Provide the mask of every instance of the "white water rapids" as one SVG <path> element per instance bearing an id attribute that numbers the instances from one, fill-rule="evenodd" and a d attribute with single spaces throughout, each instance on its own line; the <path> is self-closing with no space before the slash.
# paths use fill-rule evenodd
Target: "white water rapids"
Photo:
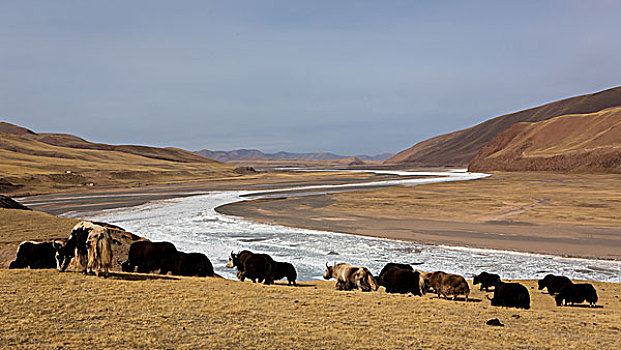
<path id="1" fill-rule="evenodd" d="M 86 215 L 89 219 L 111 223 L 154 241 L 171 241 L 183 252 L 204 252 L 212 262 L 217 273 L 228 278 L 234 278 L 233 271 L 224 267 L 230 252 L 246 249 L 271 255 L 275 260 L 292 262 L 295 266 L 300 280 L 321 279 L 326 262 L 345 262 L 367 266 L 377 274 L 386 262 L 425 262 L 417 268 L 428 271 L 442 270 L 471 278 L 473 274 L 483 271 L 498 273 L 505 279 L 537 279 L 549 273 L 560 274 L 576 279 L 621 282 L 621 262 L 600 260 L 565 258 L 556 256 L 470 248 L 424 245 L 407 242 L 337 233 L 292 228 L 258 223 L 241 218 L 216 213 L 215 207 L 240 201 L 245 197 L 260 198 L 275 192 L 304 191 L 335 192 L 376 186 L 409 185 L 437 182 L 471 180 L 489 175 L 459 171 L 447 173 L 372 171 L 376 173 L 409 176 L 405 179 L 352 184 L 308 186 L 263 192 L 237 191 L 218 191 L 190 197 L 154 201 L 140 206 L 107 210 Z M 84 217 L 84 213 L 67 214 Z M 411 178 L 418 175 L 425 178 Z"/>

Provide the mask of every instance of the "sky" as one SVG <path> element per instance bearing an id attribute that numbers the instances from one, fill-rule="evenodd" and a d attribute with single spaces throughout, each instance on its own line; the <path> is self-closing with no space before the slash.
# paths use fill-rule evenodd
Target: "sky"
<path id="1" fill-rule="evenodd" d="M 468 127 L 487 119 L 556 100 L 621 85 L 621 1 L 328 1 L 18 1 L 0 0 L 0 119 L 38 131 L 71 133 L 96 142 L 220 150 L 255 148 L 265 151 L 332 152 L 346 155 L 397 152 L 427 138 Z"/>

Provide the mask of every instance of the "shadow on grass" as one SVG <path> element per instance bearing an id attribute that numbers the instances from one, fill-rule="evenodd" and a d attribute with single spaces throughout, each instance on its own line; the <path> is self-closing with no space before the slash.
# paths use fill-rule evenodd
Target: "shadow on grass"
<path id="1" fill-rule="evenodd" d="M 604 306 L 603 305 L 599 305 L 591 306 L 588 304 L 572 304 L 574 305 L 568 304 L 570 305 L 559 306 L 557 307 L 561 307 L 580 308 L 590 308 L 595 309 L 604 308 Z"/>
<path id="2" fill-rule="evenodd" d="M 317 285 L 313 284 L 303 284 L 289 285 L 288 282 L 274 282 L 274 285 L 283 286 L 289 286 L 299 288 L 314 287 Z"/>
<path id="3" fill-rule="evenodd" d="M 132 273 L 128 273 L 110 272 L 108 278 L 132 281 L 158 280 L 179 280 L 179 278 L 173 276 L 163 275 L 148 274 Z"/>
<path id="4" fill-rule="evenodd" d="M 457 297 L 453 299 L 454 298 L 447 298 L 435 296 L 430 299 L 438 299 L 450 301 L 461 302 L 472 302 L 477 303 L 482 301 L 482 299 L 470 298 L 469 297 L 466 301 L 465 297 Z"/>

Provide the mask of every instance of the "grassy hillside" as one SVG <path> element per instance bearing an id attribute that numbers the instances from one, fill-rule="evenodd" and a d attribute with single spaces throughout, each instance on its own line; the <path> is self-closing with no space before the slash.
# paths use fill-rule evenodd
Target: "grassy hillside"
<path id="1" fill-rule="evenodd" d="M 90 186 L 123 185 L 136 185 L 161 182 L 172 182 L 190 179 L 221 177 L 235 175 L 233 167 L 195 154 L 191 152 L 175 148 L 160 148 L 141 146 L 119 146 L 91 143 L 75 136 L 60 134 L 37 134 L 29 130 L 6 123 L 0 123 L 0 194 L 21 195 L 37 192 L 53 192 Z"/>
<path id="2" fill-rule="evenodd" d="M 118 273 L 107 279 L 73 273 L 58 273 L 53 270 L 0 270 L 0 288 L 4 297 L 0 309 L 0 347 L 5 348 L 34 348 L 41 349 L 74 348 L 192 349 L 200 348 L 343 349 L 453 349 L 582 348 L 613 349 L 618 346 L 621 284 L 595 283 L 602 308 L 572 307 L 557 307 L 551 297 L 536 290 L 536 281 L 521 281 L 528 287 L 533 302 L 530 311 L 492 307 L 485 293 L 473 290 L 471 302 L 445 300 L 429 294 L 423 297 L 387 294 L 382 290 L 370 293 L 334 291 L 334 282 L 315 281 L 303 283 L 300 287 L 271 286 L 213 278 L 162 278 L 158 276 Z M 484 324 L 491 318 L 498 318 L 506 326 L 494 327 Z"/>
<path id="3" fill-rule="evenodd" d="M 516 123 L 487 144 L 477 155 L 469 165 L 470 170 L 475 171 L 503 170 L 510 171 L 563 171 L 604 172 L 621 173 L 621 106 L 589 114 L 568 115 L 534 123 Z"/>
<path id="4" fill-rule="evenodd" d="M 513 125 L 520 122 L 537 122 L 568 114 L 584 114 L 596 112 L 612 107 L 621 106 L 621 87 L 617 87 L 600 92 L 574 97 L 551 103 L 538 107 L 494 118 L 470 128 L 439 136 L 423 141 L 399 153 L 385 162 L 387 164 L 411 164 L 425 166 L 466 166 L 485 145 Z"/>

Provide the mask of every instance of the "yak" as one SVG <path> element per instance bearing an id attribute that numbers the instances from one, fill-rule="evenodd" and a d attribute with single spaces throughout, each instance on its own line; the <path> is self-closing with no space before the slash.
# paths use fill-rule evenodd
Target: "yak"
<path id="1" fill-rule="evenodd" d="M 279 279 L 287 278 L 288 284 L 296 286 L 297 273 L 295 268 L 292 264 L 287 262 L 283 262 L 273 261 L 269 266 L 267 275 L 268 275 L 270 281 L 281 280 Z"/>
<path id="2" fill-rule="evenodd" d="M 479 275 L 475 275 L 473 281 L 473 285 L 481 284 L 480 289 L 481 290 L 485 289 L 487 293 L 489 291 L 489 287 L 494 287 L 501 282 L 500 276 L 496 274 L 493 274 L 485 272 L 481 272 Z"/>
<path id="3" fill-rule="evenodd" d="M 419 287 L 418 288 L 421 294 L 425 294 L 427 290 L 427 284 L 424 278 L 424 272 L 418 270 L 414 270 L 410 264 L 394 263 L 387 263 L 383 268 L 380 273 L 380 274 L 376 279 L 379 285 L 386 286 L 383 281 L 382 275 L 388 270 L 393 268 L 397 268 L 415 272 L 419 273 L 418 274 Z M 415 263 L 418 265 L 423 263 Z"/>
<path id="4" fill-rule="evenodd" d="M 586 283 L 582 283 L 578 284 L 569 284 L 559 291 L 555 298 L 557 306 L 562 306 L 564 300 L 565 306 L 569 303 L 573 304 L 576 303 L 581 303 L 587 301 L 591 307 L 595 307 L 598 300 L 598 296 L 596 291 L 592 284 Z"/>
<path id="5" fill-rule="evenodd" d="M 326 270 L 323 277 L 327 280 L 334 278 L 337 280 L 336 287 L 337 290 L 348 290 L 359 289 L 364 292 L 375 291 L 379 288 L 377 282 L 367 267 L 363 267 L 350 265 L 346 263 L 335 264 L 334 266 L 330 266 L 326 262 Z"/>
<path id="6" fill-rule="evenodd" d="M 9 264 L 9 269 L 27 268 L 36 269 L 55 268 L 56 266 L 55 255 L 58 250 L 62 248 L 62 244 L 58 242 L 41 242 L 23 241 L 18 247 L 16 253 L 16 259 Z"/>
<path id="7" fill-rule="evenodd" d="M 384 286 L 387 293 L 398 293 L 405 294 L 410 292 L 415 295 L 422 296 L 423 291 L 421 289 L 421 277 L 419 272 L 413 270 L 400 268 L 401 267 L 391 267 L 393 268 L 383 269 L 378 279 L 378 284 Z"/>
<path id="8" fill-rule="evenodd" d="M 108 230 L 101 226 L 95 226 L 90 232 L 86 242 L 88 255 L 87 260 L 87 273 L 91 273 L 94 271 L 97 277 L 103 272 L 104 277 L 107 277 L 112 263 L 112 251 L 111 244 L 113 241 Z"/>
<path id="9" fill-rule="evenodd" d="M 446 298 L 452 294 L 455 300 L 458 295 L 465 295 L 465 299 L 467 302 L 470 290 L 467 282 L 463 276 L 453 274 L 449 274 L 442 271 L 435 271 L 429 278 L 429 285 L 435 291 L 438 296 L 442 295 Z"/>
<path id="10" fill-rule="evenodd" d="M 261 282 L 265 281 L 265 284 L 272 284 L 273 282 L 269 273 L 271 265 L 274 261 L 268 254 L 256 254 L 246 250 L 245 250 L 237 254 L 231 252 L 228 263 L 227 263 L 226 267 L 230 268 L 237 267 L 238 272 L 237 276 L 242 282 L 247 278 L 255 282 Z"/>
<path id="11" fill-rule="evenodd" d="M 394 268 L 398 268 L 412 271 L 414 270 L 412 266 L 408 264 L 398 263 L 394 263 L 390 262 L 392 263 L 387 263 L 383 268 L 380 273 L 380 277 L 382 274 L 382 273 L 389 269 Z"/>
<path id="12" fill-rule="evenodd" d="M 208 277 L 214 277 L 214 272 L 212 264 L 205 254 L 201 253 L 191 253 L 177 252 L 174 265 L 172 272 L 173 275 L 189 276 Z"/>
<path id="13" fill-rule="evenodd" d="M 122 263 L 122 271 L 127 272 L 133 272 L 137 269 L 138 273 L 147 273 L 159 270 L 159 274 L 166 274 L 174 270 L 178 251 L 172 243 L 168 242 L 137 241 L 132 244 L 129 249 L 128 260 Z"/>
<path id="14" fill-rule="evenodd" d="M 526 309 L 530 309 L 530 296 L 527 288 L 523 285 L 519 283 L 507 283 L 501 282 L 495 286 L 493 298 L 489 298 L 492 306 L 496 306 L 513 307 Z"/>
<path id="15" fill-rule="evenodd" d="M 77 261 L 82 268 L 85 274 L 87 271 L 87 267 L 88 251 L 86 242 L 91 231 L 93 228 L 102 226 L 86 221 L 82 221 L 75 225 L 70 233 L 69 237 L 65 243 L 56 253 L 56 266 L 59 271 L 65 271 L 73 258 L 77 256 Z"/>
<path id="16" fill-rule="evenodd" d="M 538 290 L 542 290 L 546 287 L 550 295 L 556 294 L 567 285 L 573 284 L 571 280 L 564 276 L 557 276 L 549 274 L 542 279 L 538 281 Z"/>

